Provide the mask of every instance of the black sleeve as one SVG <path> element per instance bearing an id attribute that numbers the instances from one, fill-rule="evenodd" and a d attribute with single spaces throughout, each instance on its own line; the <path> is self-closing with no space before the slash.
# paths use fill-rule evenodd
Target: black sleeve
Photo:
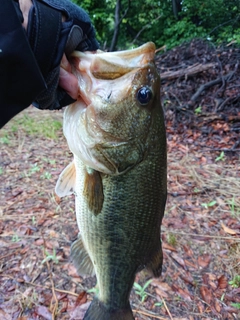
<path id="1" fill-rule="evenodd" d="M 90 50 L 91 51 L 97 50 L 99 46 L 95 36 L 95 31 L 90 19 L 85 11 L 68 0 L 32 0 L 32 6 L 29 12 L 27 31 L 22 27 L 22 15 L 17 0 L 1 0 L 0 11 L 0 128 L 14 116 L 32 103 L 37 107 L 41 109 L 59 109 L 74 101 L 65 91 L 58 86 L 61 59 L 64 53 L 69 54 L 76 49 L 82 51 Z M 66 21 L 62 23 L 62 13 L 66 17 Z"/>
<path id="2" fill-rule="evenodd" d="M 30 105 L 34 99 L 40 92 L 46 88 L 45 80 L 42 76 L 35 58 L 33 54 L 27 38 L 26 33 L 21 24 L 20 17 L 16 10 L 13 1 L 7 0 L 1 0 L 0 11 L 0 128 L 15 115 Z"/>

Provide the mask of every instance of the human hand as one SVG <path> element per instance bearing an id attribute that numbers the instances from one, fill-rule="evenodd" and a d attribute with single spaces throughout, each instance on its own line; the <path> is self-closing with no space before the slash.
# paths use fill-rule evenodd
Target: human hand
<path id="1" fill-rule="evenodd" d="M 66 58 L 76 49 L 82 51 L 94 51 L 98 49 L 98 44 L 95 37 L 95 32 L 87 13 L 72 3 L 68 0 L 19 0 L 20 7 L 22 11 L 24 19 L 23 25 L 27 31 L 29 41 L 45 80 L 47 87 L 36 99 L 32 104 L 41 109 L 58 109 L 73 102 L 78 97 L 78 85 L 76 77 L 71 72 L 71 66 Z"/>
<path id="2" fill-rule="evenodd" d="M 64 89 L 69 96 L 74 99 L 77 99 L 78 95 L 78 81 L 76 77 L 72 74 L 71 70 L 71 66 L 65 54 L 64 53 L 61 63 L 59 78 L 59 86 Z"/>

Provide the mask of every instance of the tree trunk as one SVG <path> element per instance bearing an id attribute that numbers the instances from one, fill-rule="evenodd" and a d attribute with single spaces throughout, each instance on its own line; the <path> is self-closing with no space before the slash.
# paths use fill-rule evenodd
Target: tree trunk
<path id="1" fill-rule="evenodd" d="M 177 20 L 181 20 L 179 18 L 179 13 L 180 13 L 182 8 L 181 3 L 183 1 L 179 0 L 172 0 L 172 4 L 173 12 L 174 15 Z"/>
<path id="2" fill-rule="evenodd" d="M 115 9 L 115 21 L 114 32 L 111 44 L 109 51 L 113 51 L 115 50 L 118 39 L 118 37 L 120 29 L 120 24 L 121 20 L 120 18 L 121 4 L 121 0 L 117 0 L 116 6 Z"/>

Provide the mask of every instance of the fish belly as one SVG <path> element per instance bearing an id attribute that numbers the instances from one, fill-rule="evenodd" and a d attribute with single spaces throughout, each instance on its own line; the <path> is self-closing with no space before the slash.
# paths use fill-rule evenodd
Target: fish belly
<path id="1" fill-rule="evenodd" d="M 89 210 L 88 204 L 83 195 L 84 185 L 84 176 L 87 170 L 81 160 L 75 158 L 76 172 L 76 212 L 78 225 L 84 246 L 93 264 L 96 273 L 99 290 L 98 299 L 110 309 L 114 310 L 127 308 L 129 304 L 129 296 L 135 277 L 136 272 L 145 267 L 150 268 L 155 276 L 159 276 L 161 272 L 162 260 L 162 254 L 160 236 L 160 226 L 163 215 L 166 198 L 165 182 L 166 180 L 166 169 L 159 165 L 159 159 L 153 159 L 151 163 L 144 161 L 131 170 L 121 175 L 116 176 L 106 175 L 102 174 L 102 178 L 104 198 L 103 206 L 100 213 L 95 214 Z"/>

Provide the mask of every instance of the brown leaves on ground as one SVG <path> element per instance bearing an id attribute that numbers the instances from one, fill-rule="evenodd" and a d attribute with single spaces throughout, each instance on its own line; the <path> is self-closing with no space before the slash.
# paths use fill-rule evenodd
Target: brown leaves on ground
<path id="1" fill-rule="evenodd" d="M 181 90 L 168 93 L 169 100 L 173 105 L 166 110 L 166 120 L 168 140 L 168 200 L 162 230 L 164 258 L 163 273 L 159 279 L 154 279 L 144 288 L 150 275 L 144 271 L 137 275 L 135 280 L 143 289 L 140 294 L 133 288 L 130 299 L 136 319 L 187 319 L 191 320 L 212 319 L 239 319 L 240 290 L 239 285 L 229 284 L 240 272 L 240 196 L 240 167 L 237 143 L 240 137 L 238 122 L 229 120 L 233 113 L 240 115 L 239 107 L 231 99 L 232 107 L 224 111 L 226 118 L 220 118 L 214 107 L 212 99 L 207 93 L 215 93 L 216 86 L 202 95 L 201 106 L 205 112 L 203 117 L 192 114 L 189 122 L 188 113 L 174 109 L 174 105 L 181 97 L 174 97 L 177 91 L 188 102 L 183 90 L 191 89 L 192 80 L 211 81 L 206 70 L 199 80 L 197 75 L 192 79 L 178 79 L 173 82 L 164 81 L 162 89 L 165 95 L 170 90 Z M 70 320 L 82 319 L 93 296 L 87 291 L 95 285 L 95 278 L 82 278 L 77 275 L 76 270 L 69 259 L 71 243 L 77 238 L 78 230 L 74 210 L 74 196 L 58 199 L 54 193 L 55 184 L 60 173 L 72 159 L 60 128 L 56 133 L 57 139 L 29 133 L 23 125 L 19 124 L 18 119 L 27 115 L 29 118 L 61 120 L 63 113 L 43 111 L 30 108 L 6 126 L 0 133 L 0 307 L 0 319 L 15 320 L 49 319 Z M 176 65 L 182 54 L 181 48 L 164 55 L 162 60 L 167 68 L 171 57 L 176 55 Z M 240 89 L 240 83 L 234 82 L 232 90 L 229 86 L 227 95 Z M 199 57 L 204 58 L 204 47 L 199 47 Z M 215 115 L 210 119 L 206 112 L 211 112 Z M 198 53 L 197 49 L 192 47 L 191 51 Z M 231 68 L 231 62 L 223 68 Z M 235 60 L 237 52 L 232 50 Z M 192 62 L 184 59 L 183 64 Z M 215 76 L 219 76 L 214 68 Z"/>

